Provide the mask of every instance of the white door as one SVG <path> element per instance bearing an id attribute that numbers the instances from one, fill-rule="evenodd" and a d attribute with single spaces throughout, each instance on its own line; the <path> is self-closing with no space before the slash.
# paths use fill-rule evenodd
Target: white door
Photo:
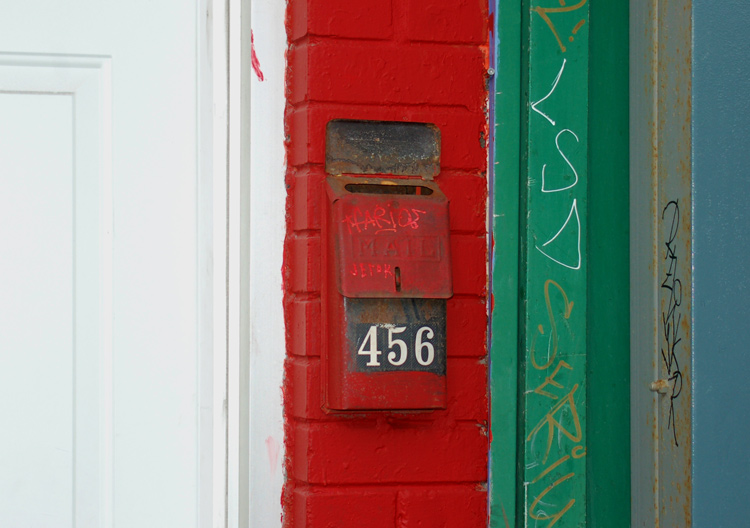
<path id="1" fill-rule="evenodd" d="M 203 412 L 206 376 L 201 300 L 199 205 L 201 121 L 200 81 L 202 12 L 198 0 L 134 0 L 115 2 L 84 0 L 19 0 L 4 2 L 0 22 L 0 526 L 12 528 L 61 527 L 193 527 L 207 517 L 201 506 L 206 489 L 211 423 Z"/>

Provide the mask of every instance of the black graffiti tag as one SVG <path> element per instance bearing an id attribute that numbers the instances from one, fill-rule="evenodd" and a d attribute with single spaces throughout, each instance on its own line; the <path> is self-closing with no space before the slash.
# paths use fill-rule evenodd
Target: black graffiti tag
<path id="1" fill-rule="evenodd" d="M 666 305 L 662 309 L 662 330 L 665 344 L 661 349 L 661 354 L 671 389 L 670 400 L 670 408 L 668 420 L 668 429 L 672 429 L 675 446 L 679 446 L 675 424 L 675 415 L 674 402 L 679 397 L 682 390 L 683 377 L 676 353 L 677 347 L 682 340 L 680 333 L 680 324 L 682 320 L 682 314 L 679 309 L 682 302 L 682 283 L 678 276 L 679 259 L 675 246 L 680 220 L 679 201 L 670 201 L 664 208 L 662 212 L 662 222 L 667 218 L 667 223 L 671 222 L 665 246 L 666 271 L 660 288 L 668 290 Z"/>

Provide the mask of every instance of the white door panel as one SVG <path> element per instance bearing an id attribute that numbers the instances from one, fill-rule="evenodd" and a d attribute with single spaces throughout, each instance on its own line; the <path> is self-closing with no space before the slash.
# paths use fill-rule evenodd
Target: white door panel
<path id="1" fill-rule="evenodd" d="M 104 321 L 111 320 L 107 242 L 112 227 L 102 212 L 109 183 L 109 171 L 105 169 L 107 137 L 101 133 L 106 116 L 103 102 L 109 63 L 100 59 L 0 54 L 0 159 L 2 191 L 0 195 L 0 293 L 0 355 L 3 367 L 0 372 L 0 420 L 6 433 L 0 439 L 0 521 L 7 526 L 94 526 L 105 511 L 111 465 L 105 457 L 111 443 L 111 400 L 109 396 L 111 352 Z"/>
<path id="2" fill-rule="evenodd" d="M 94 2 L 79 0 L 63 2 L 23 1 L 5 7 L 0 24 L 0 290 L 0 425 L 0 526 L 190 527 L 197 524 L 199 487 L 199 404 L 197 331 L 196 210 L 198 123 L 197 79 L 198 5 L 186 1 Z"/>
<path id="3" fill-rule="evenodd" d="M 74 444 L 75 404 L 73 326 L 74 322 L 73 245 L 72 97 L 64 95 L 36 95 L 0 94 L 0 122 L 19 123 L 15 128 L 0 127 L 0 165 L 3 169 L 3 187 L 0 193 L 0 245 L 0 290 L 3 300 L 0 304 L 0 344 L 4 359 L 0 374 L 0 422 L 5 433 L 0 438 L 0 513 L 9 526 L 25 526 L 25 512 L 37 511 L 39 526 L 70 526 L 74 494 Z M 50 393 L 57 395 L 53 400 L 44 396 Z"/>

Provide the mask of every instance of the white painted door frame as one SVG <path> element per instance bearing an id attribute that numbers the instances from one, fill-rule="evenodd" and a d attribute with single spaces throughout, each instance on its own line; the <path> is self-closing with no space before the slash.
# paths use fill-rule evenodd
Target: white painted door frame
<path id="1" fill-rule="evenodd" d="M 221 1 L 201 0 L 199 66 L 199 156 L 198 223 L 199 330 L 199 345 L 201 349 L 200 384 L 200 420 L 209 422 L 211 426 L 201 427 L 200 526 L 215 528 L 239 527 L 240 510 L 239 429 L 240 418 L 238 381 L 240 352 L 238 344 L 237 297 L 239 291 L 236 265 L 232 265 L 233 251 L 238 242 L 233 236 L 238 226 L 236 202 L 229 191 L 238 184 L 237 119 L 233 119 L 237 102 L 236 64 L 230 66 L 230 52 L 235 50 L 242 39 L 230 15 L 240 11 L 241 3 L 235 0 Z"/>
<path id="2" fill-rule="evenodd" d="M 239 241 L 232 238 L 237 228 L 237 205 L 229 191 L 238 183 L 238 156 L 236 146 L 238 139 L 236 112 L 236 64 L 230 66 L 230 51 L 236 50 L 241 37 L 230 15 L 240 11 L 240 2 L 235 0 L 223 1 L 201 0 L 198 85 L 199 89 L 199 175 L 197 224 L 199 245 L 198 250 L 199 303 L 200 389 L 201 448 L 200 483 L 200 526 L 215 528 L 239 527 L 240 510 L 239 427 L 240 422 L 238 381 L 240 350 L 237 342 L 238 328 L 236 298 L 239 291 L 236 265 L 232 265 L 233 250 Z"/>
<path id="3" fill-rule="evenodd" d="M 199 172 L 197 209 L 198 249 L 198 342 L 200 350 L 199 382 L 200 464 L 199 525 L 203 527 L 222 528 L 228 526 L 227 504 L 228 464 L 227 450 L 229 402 L 227 398 L 228 329 L 226 312 L 227 302 L 226 264 L 227 260 L 227 229 L 226 184 L 228 177 L 227 117 L 228 109 L 227 63 L 228 15 L 226 3 L 200 0 L 198 66 Z"/>
<path id="4" fill-rule="evenodd" d="M 201 300 L 200 347 L 213 352 L 201 355 L 205 363 L 201 368 L 201 417 L 212 421 L 212 427 L 201 429 L 213 448 L 201 451 L 203 456 L 214 455 L 201 470 L 201 482 L 211 482 L 201 493 L 201 526 L 236 528 L 280 526 L 283 477 L 283 426 L 281 385 L 285 352 L 283 310 L 282 268 L 285 219 L 284 83 L 286 38 L 283 20 L 286 3 L 243 0 L 203 1 L 200 65 L 204 73 L 200 76 L 201 95 L 201 174 L 198 218 L 200 234 L 199 269 Z"/>

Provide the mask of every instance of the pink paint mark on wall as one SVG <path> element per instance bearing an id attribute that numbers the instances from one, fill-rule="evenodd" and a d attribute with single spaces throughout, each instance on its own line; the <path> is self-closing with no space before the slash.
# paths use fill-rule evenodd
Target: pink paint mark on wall
<path id="1" fill-rule="evenodd" d="M 278 443 L 273 437 L 269 436 L 265 441 L 266 446 L 270 465 L 270 471 L 272 479 L 275 475 L 275 474 L 278 463 L 278 459 L 279 451 L 280 447 Z"/>
<path id="2" fill-rule="evenodd" d="M 254 35 L 251 29 L 251 63 L 253 70 L 257 76 L 260 81 L 264 81 L 264 76 L 260 68 L 259 61 L 257 57 L 254 45 Z"/>

